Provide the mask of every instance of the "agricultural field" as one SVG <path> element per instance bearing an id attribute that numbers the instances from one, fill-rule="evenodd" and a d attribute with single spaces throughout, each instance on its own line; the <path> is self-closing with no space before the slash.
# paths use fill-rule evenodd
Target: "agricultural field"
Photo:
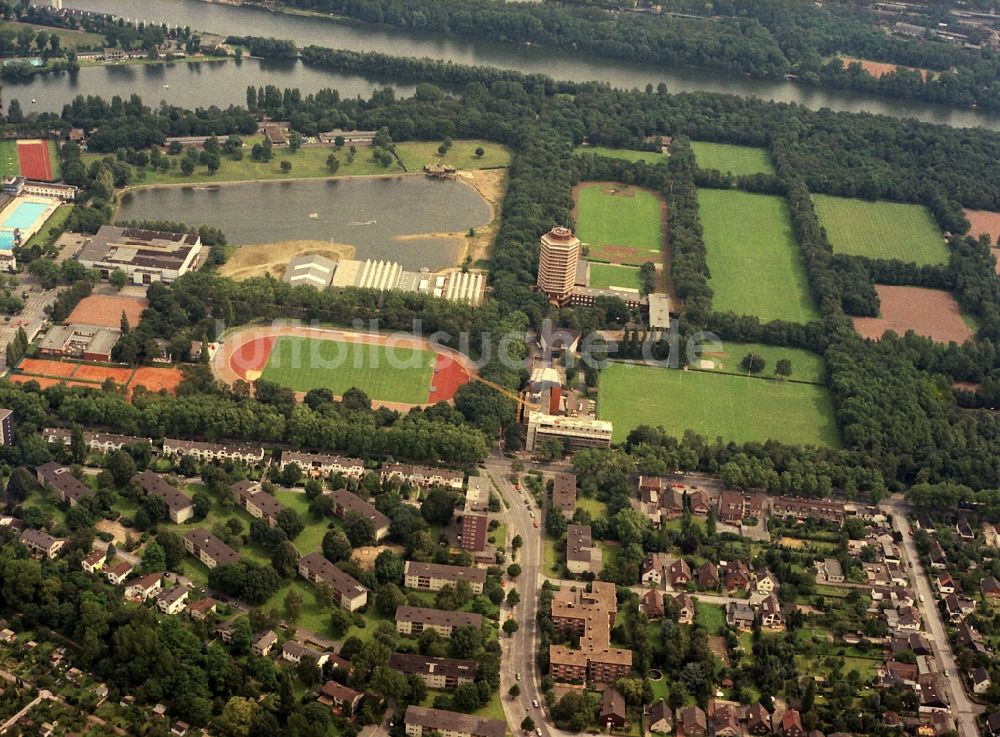
<path id="1" fill-rule="evenodd" d="M 614 422 L 614 442 L 623 442 L 631 430 L 640 425 L 663 426 L 666 431 L 679 437 L 689 428 L 712 440 L 717 436 L 733 442 L 764 441 L 770 438 L 786 443 L 838 447 L 839 443 L 831 398 L 825 387 L 755 378 L 614 363 L 600 372 L 598 410 L 599 418 Z"/>
<path id="2" fill-rule="evenodd" d="M 709 142 L 692 141 L 691 145 L 699 168 L 705 170 L 714 169 L 724 173 L 728 172 L 736 176 L 758 174 L 773 174 L 774 170 L 770 155 L 766 149 L 739 145 Z"/>
<path id="3" fill-rule="evenodd" d="M 377 345 L 287 336 L 277 338 L 261 377 L 303 393 L 314 388 L 328 387 L 335 395 L 343 395 L 346 390 L 356 387 L 367 393 L 369 397 L 382 401 L 421 404 L 427 401 L 437 354 L 430 351 L 400 347 L 389 348 Z"/>
<path id="4" fill-rule="evenodd" d="M 578 237 L 589 249 L 589 256 L 602 261 L 638 266 L 650 261 L 657 262 L 661 259 L 664 235 L 663 206 L 661 199 L 650 190 L 614 183 L 583 183 L 574 189 L 576 207 L 574 212 Z"/>
<path id="5" fill-rule="evenodd" d="M 973 320 L 963 317 L 958 304 L 949 292 L 918 287 L 875 285 L 880 299 L 880 318 L 852 317 L 854 327 L 863 337 L 879 340 L 888 329 L 902 336 L 909 330 L 938 342 L 947 343 L 953 341 L 960 344 L 974 335 L 975 327 Z"/>
<path id="6" fill-rule="evenodd" d="M 948 259 L 948 252 L 939 228 L 928 209 L 922 205 L 881 201 L 872 201 L 823 195 L 813 195 L 814 206 L 821 224 L 825 228 L 835 253 L 866 257 L 873 259 L 891 259 L 923 265 L 944 264 Z"/>
<path id="7" fill-rule="evenodd" d="M 740 343 L 725 341 L 721 352 L 706 352 L 702 354 L 702 361 L 710 362 L 696 367 L 700 369 L 716 371 L 724 373 L 745 374 L 740 364 L 743 358 L 750 352 L 765 359 L 765 366 L 760 375 L 769 377 L 773 375 L 778 360 L 786 359 L 791 362 L 793 374 L 788 378 L 793 381 L 823 384 L 824 366 L 822 356 L 807 350 L 754 343 Z"/>
<path id="8" fill-rule="evenodd" d="M 820 318 L 810 290 L 803 260 L 792 230 L 787 203 L 781 197 L 730 190 L 698 189 L 698 200 L 710 275 L 709 284 L 714 291 L 713 306 L 716 311 L 756 316 L 763 322 L 779 319 L 794 322 L 805 322 Z"/>
<path id="9" fill-rule="evenodd" d="M 630 149 L 612 148 L 601 146 L 581 146 L 574 149 L 574 153 L 578 155 L 584 155 L 591 154 L 601 156 L 608 158 L 619 159 L 631 162 L 642 162 L 653 164 L 666 161 L 667 155 L 663 153 L 654 151 L 642 151 Z"/>
<path id="10" fill-rule="evenodd" d="M 615 287 L 641 289 L 641 282 L 638 268 L 619 265 L 590 262 L 590 287 L 605 289 Z"/>

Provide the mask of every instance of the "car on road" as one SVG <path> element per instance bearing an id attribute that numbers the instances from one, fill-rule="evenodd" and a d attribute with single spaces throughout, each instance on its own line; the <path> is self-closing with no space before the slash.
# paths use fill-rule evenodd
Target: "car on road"
<path id="1" fill-rule="evenodd" d="M 534 523 L 533 521 L 533 525 L 536 530 L 539 526 L 537 521 L 535 521 Z"/>
<path id="2" fill-rule="evenodd" d="M 539 708 L 539 703 L 537 699 L 533 699 L 532 702 L 533 707 L 538 708 Z"/>
<path id="3" fill-rule="evenodd" d="M 534 510 L 529 510 L 529 516 L 532 518 L 534 518 L 535 514 L 534 515 Z"/>
<path id="4" fill-rule="evenodd" d="M 515 676 L 516 681 L 520 681 L 521 679 L 521 675 L 518 671 Z"/>
<path id="5" fill-rule="evenodd" d="M 541 729 L 536 727 L 535 732 L 537 736 L 537 737 L 541 737 L 542 734 Z"/>

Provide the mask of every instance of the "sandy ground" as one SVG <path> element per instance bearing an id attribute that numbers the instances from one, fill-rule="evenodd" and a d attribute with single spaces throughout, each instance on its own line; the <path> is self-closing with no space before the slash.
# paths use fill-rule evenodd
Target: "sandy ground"
<path id="1" fill-rule="evenodd" d="M 475 261 L 488 259 L 491 247 L 499 226 L 499 220 L 500 206 L 507 189 L 507 169 L 498 169 L 463 171 L 458 174 L 460 180 L 470 184 L 490 205 L 493 211 L 493 217 L 489 223 L 476 230 L 476 235 L 472 238 L 465 237 L 465 251 L 462 255 L 463 260 L 468 254 Z"/>
<path id="2" fill-rule="evenodd" d="M 218 271 L 221 275 L 240 280 L 263 276 L 269 273 L 277 279 L 282 277 L 290 260 L 297 255 L 307 254 L 316 254 L 334 259 L 349 259 L 354 257 L 355 247 L 348 244 L 332 244 L 326 241 L 310 240 L 289 240 L 280 242 L 245 246 L 240 247 Z"/>
<path id="3" fill-rule="evenodd" d="M 129 533 L 128 529 L 118 522 L 104 519 L 97 521 L 95 527 L 98 531 L 107 533 L 113 535 L 113 542 L 117 545 L 121 544 L 125 542 Z"/>
<path id="4" fill-rule="evenodd" d="M 375 560 L 379 553 L 385 550 L 390 550 L 402 555 L 405 551 L 402 545 L 380 545 L 376 546 L 365 546 L 353 549 L 350 558 L 362 568 L 371 571 L 374 567 Z"/>
<path id="5" fill-rule="evenodd" d="M 904 69 L 919 72 L 925 81 L 931 73 L 926 69 L 875 61 L 854 58 L 852 57 L 845 57 L 842 61 L 845 66 L 851 63 L 859 62 L 866 73 L 878 80 L 885 75 L 894 73 L 899 69 Z"/>

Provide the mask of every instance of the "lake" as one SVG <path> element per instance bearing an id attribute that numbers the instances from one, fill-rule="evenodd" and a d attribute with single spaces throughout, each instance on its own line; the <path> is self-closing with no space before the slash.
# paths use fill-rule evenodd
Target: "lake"
<path id="1" fill-rule="evenodd" d="M 116 220 L 170 220 L 196 225 L 207 224 L 221 228 L 232 245 L 243 245 L 296 240 L 313 240 L 355 245 L 355 258 L 398 261 L 408 271 L 425 267 L 434 270 L 456 265 L 462 254 L 462 238 L 410 237 L 442 233 L 464 233 L 491 220 L 492 208 L 473 188 L 457 181 L 432 179 L 419 175 L 370 177 L 153 188 L 141 189 L 125 194 Z"/>
<path id="2" fill-rule="evenodd" d="M 189 27 L 202 31 L 224 35 L 234 33 L 291 39 L 301 46 L 313 44 L 332 48 L 380 52 L 398 56 L 424 57 L 464 64 L 486 65 L 544 74 L 560 80 L 606 82 L 616 87 L 631 88 L 664 82 L 671 92 L 710 91 L 800 104 L 813 109 L 828 108 L 841 111 L 878 113 L 962 127 L 981 126 L 1000 131 L 1000 114 L 885 98 L 846 91 L 833 91 L 787 81 L 756 80 L 707 70 L 681 69 L 593 57 L 564 51 L 485 41 L 472 41 L 449 36 L 321 18 L 269 12 L 255 8 L 213 4 L 192 0 L 64 0 L 65 7 L 117 14 L 130 20 Z M 203 107 L 217 102 L 227 80 L 222 72 L 210 79 L 207 75 L 196 89 L 176 90 L 172 78 L 170 91 L 137 77 L 135 89 L 146 101 L 181 100 L 180 94 L 197 97 Z M 313 71 L 300 64 L 281 71 L 263 69 L 255 83 L 298 87 L 304 91 L 317 89 Z M 164 74 L 175 76 L 179 88 L 187 79 L 175 69 Z M 233 83 L 242 97 L 246 85 Z"/>

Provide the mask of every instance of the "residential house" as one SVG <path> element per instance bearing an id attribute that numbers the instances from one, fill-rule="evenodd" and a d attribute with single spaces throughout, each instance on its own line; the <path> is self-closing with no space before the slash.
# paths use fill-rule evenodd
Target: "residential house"
<path id="1" fill-rule="evenodd" d="M 929 545 L 928 555 L 931 562 L 931 567 L 942 571 L 947 565 L 947 560 L 945 552 L 936 538 L 932 538 Z"/>
<path id="2" fill-rule="evenodd" d="M 775 592 L 781 587 L 775 575 L 768 570 L 765 571 L 754 574 L 753 581 L 757 594 L 764 596 L 770 595 Z"/>
<path id="3" fill-rule="evenodd" d="M 962 540 L 968 542 L 975 539 L 975 534 L 973 529 L 967 519 L 963 518 L 956 523 L 956 532 Z"/>
<path id="4" fill-rule="evenodd" d="M 782 716 L 780 723 L 780 732 L 783 737 L 804 737 L 805 733 L 802 723 L 800 714 L 796 709 L 788 708 Z"/>
<path id="5" fill-rule="evenodd" d="M 747 731 L 750 735 L 760 736 L 771 734 L 772 730 L 771 723 L 771 715 L 758 701 L 746 708 L 744 715 Z"/>
<path id="6" fill-rule="evenodd" d="M 485 570 L 469 567 L 457 566 L 411 561 L 407 561 L 405 565 L 404 578 L 405 587 L 421 590 L 438 591 L 446 585 L 455 585 L 460 581 L 466 581 L 474 594 L 481 594 L 486 580 L 486 574 Z"/>
<path id="7" fill-rule="evenodd" d="M 649 706 L 646 711 L 646 724 L 649 731 L 655 734 L 666 734 L 672 731 L 674 722 L 672 709 L 667 704 L 662 698 Z"/>
<path id="8" fill-rule="evenodd" d="M 820 572 L 826 582 L 833 584 L 845 582 L 845 576 L 840 562 L 834 558 L 826 558 L 820 566 Z"/>
<path id="9" fill-rule="evenodd" d="M 711 508 L 707 494 L 703 491 L 699 490 L 687 493 L 689 509 L 694 516 L 707 517 L 711 512 Z"/>
<path id="10" fill-rule="evenodd" d="M 811 518 L 842 524 L 845 516 L 844 502 L 783 496 L 770 497 L 771 505 L 771 515 L 781 517 L 789 517 L 801 522 Z"/>
<path id="11" fill-rule="evenodd" d="M 349 513 L 354 512 L 372 522 L 376 542 L 389 535 L 390 520 L 387 516 L 377 510 L 373 505 L 346 489 L 340 489 L 331 491 L 330 495 L 334 503 L 334 514 L 344 519 Z M 485 541 L 486 526 L 483 526 L 483 537 Z M 465 541 L 463 529 L 463 548 Z"/>
<path id="12" fill-rule="evenodd" d="M 458 490 L 463 489 L 464 477 L 464 472 L 454 470 L 404 464 L 388 464 L 381 469 L 381 477 L 383 481 L 396 477 L 409 482 L 415 486 L 422 487 L 428 487 L 436 485 L 444 486 Z"/>
<path id="13" fill-rule="evenodd" d="M 409 675 L 417 675 L 430 688 L 453 690 L 461 685 L 473 682 L 478 671 L 478 661 L 396 652 L 391 654 L 388 664 L 391 669 Z"/>
<path id="14" fill-rule="evenodd" d="M 713 591 L 718 589 L 720 585 L 720 581 L 718 569 L 712 561 L 707 561 L 698 567 L 696 573 L 698 588 L 704 591 Z"/>
<path id="15" fill-rule="evenodd" d="M 678 734 L 684 737 L 707 737 L 708 733 L 708 723 L 706 714 L 702 709 L 695 705 L 691 705 L 678 710 L 677 720 L 676 725 Z"/>
<path id="16" fill-rule="evenodd" d="M 503 720 L 483 718 L 457 712 L 410 705 L 406 710 L 404 718 L 406 737 L 423 737 L 425 732 L 433 732 L 444 737 L 505 737 L 507 732 L 507 722 Z"/>
<path id="17" fill-rule="evenodd" d="M 710 721 L 712 734 L 716 737 L 742 737 L 742 731 L 739 719 L 739 708 L 737 704 L 726 703 L 716 700 L 710 704 Z"/>
<path id="18" fill-rule="evenodd" d="M 742 602 L 729 602 L 726 606 L 726 620 L 728 625 L 744 631 L 752 630 L 755 617 L 753 610 L 746 604 Z"/>
<path id="19" fill-rule="evenodd" d="M 169 589 L 165 590 L 158 594 L 156 598 L 156 605 L 163 613 L 173 615 L 178 614 L 186 608 L 186 600 L 188 596 L 188 588 L 179 585 Z"/>
<path id="20" fill-rule="evenodd" d="M 683 558 L 679 558 L 671 563 L 669 570 L 669 578 L 671 586 L 676 589 L 686 586 L 690 582 L 692 575 L 690 567 Z"/>
<path id="21" fill-rule="evenodd" d="M 244 443 L 213 443 L 165 438 L 163 444 L 163 454 L 168 457 L 188 455 L 204 462 L 223 461 L 235 461 L 243 463 L 249 466 L 254 466 L 263 463 L 265 455 L 263 447 Z"/>
<path id="22" fill-rule="evenodd" d="M 267 657 L 274 646 L 277 642 L 277 636 L 272 630 L 264 630 L 253 637 L 251 644 L 251 651 L 256 655 L 260 657 Z"/>
<path id="23" fill-rule="evenodd" d="M 113 585 L 117 586 L 123 584 L 134 569 L 133 564 L 127 561 L 122 560 L 108 567 L 105 572 L 107 580 Z"/>
<path id="24" fill-rule="evenodd" d="M 283 470 L 288 465 L 293 463 L 299 466 L 305 475 L 315 477 L 328 477 L 334 474 L 341 474 L 348 477 L 361 478 L 365 472 L 364 460 L 358 458 L 290 451 L 282 451 L 279 470 Z"/>
<path id="25" fill-rule="evenodd" d="M 196 528 L 184 533 L 183 537 L 185 548 L 188 553 L 196 557 L 210 569 L 239 562 L 241 555 L 223 542 L 213 534 L 202 528 Z"/>
<path id="26" fill-rule="evenodd" d="M 236 504 L 245 510 L 254 518 L 264 520 L 271 527 L 277 526 L 279 514 L 287 508 L 273 496 L 262 490 L 262 485 L 258 482 L 247 480 L 242 480 L 231 484 L 230 488 Z"/>
<path id="27" fill-rule="evenodd" d="M 567 526 L 566 539 L 566 565 L 569 572 L 576 575 L 580 575 L 590 573 L 595 575 L 600 572 L 602 565 L 602 554 L 599 548 L 593 544 L 591 533 L 591 526 L 571 524 Z"/>
<path id="28" fill-rule="evenodd" d="M 650 620 L 659 619 L 663 617 L 665 612 L 662 592 L 656 589 L 650 589 L 641 596 L 640 603 L 640 607 Z"/>
<path id="29" fill-rule="evenodd" d="M 669 580 L 668 571 L 670 560 L 666 554 L 661 552 L 654 552 L 647 554 L 643 560 L 641 567 L 641 581 L 643 585 L 650 586 L 654 585 L 659 587 L 663 585 L 664 581 Z"/>
<path id="30" fill-rule="evenodd" d="M 338 714 L 349 717 L 353 715 L 364 696 L 363 692 L 358 692 L 335 681 L 328 680 L 321 688 L 317 698 L 319 702 L 330 707 Z"/>
<path id="31" fill-rule="evenodd" d="M 986 727 L 987 731 L 991 737 L 1000 737 L 1000 711 L 990 713 L 986 720 Z"/>
<path id="32" fill-rule="evenodd" d="M 683 624 L 693 624 L 696 608 L 694 602 L 691 596 L 685 592 L 681 592 L 673 597 L 673 604 L 677 607 L 678 617 L 678 623 Z"/>
<path id="33" fill-rule="evenodd" d="M 723 580 L 726 592 L 730 594 L 737 592 L 747 592 L 750 588 L 750 571 L 743 561 L 737 560 L 725 562 L 722 569 L 723 573 Z"/>
<path id="34" fill-rule="evenodd" d="M 563 632 L 570 631 L 579 635 L 579 648 L 575 649 L 561 645 L 549 645 L 550 672 L 556 680 L 574 682 L 592 681 L 610 683 L 621 677 L 627 676 L 632 671 L 632 651 L 612 646 L 610 636 L 617 612 L 616 587 L 613 583 L 594 581 L 589 591 L 564 587 L 555 592 L 552 603 L 552 620 L 556 629 Z"/>
<path id="35" fill-rule="evenodd" d="M 992 684 L 988 671 L 983 667 L 977 667 L 970 675 L 970 680 L 974 693 L 979 694 L 984 694 L 989 690 Z"/>
<path id="36" fill-rule="evenodd" d="M 981 592 L 984 598 L 1000 598 L 1000 582 L 996 577 L 989 575 L 984 578 L 981 583 Z"/>
<path id="37" fill-rule="evenodd" d="M 367 601 L 368 590 L 356 580 L 329 561 L 320 552 L 312 552 L 299 559 L 298 567 L 300 575 L 307 580 L 315 584 L 321 584 L 329 587 L 334 599 L 342 608 L 352 612 L 364 606 Z"/>
<path id="38" fill-rule="evenodd" d="M 724 490 L 719 495 L 717 504 L 718 512 L 717 517 L 719 521 L 726 524 L 737 525 L 741 523 L 744 516 L 744 496 L 742 492 L 731 490 Z"/>
<path id="39" fill-rule="evenodd" d="M 106 558 L 106 551 L 100 550 L 94 550 L 81 561 L 81 566 L 83 570 L 89 573 L 94 573 L 101 569 L 104 566 Z"/>
<path id="40" fill-rule="evenodd" d="M 70 468 L 54 462 L 49 462 L 37 467 L 36 474 L 38 482 L 44 487 L 51 488 L 62 502 L 68 503 L 71 507 L 76 505 L 81 500 L 94 494 L 93 490 L 84 484 L 73 475 Z"/>
<path id="41" fill-rule="evenodd" d="M 398 606 L 395 614 L 396 628 L 398 633 L 409 636 L 418 636 L 427 629 L 432 629 L 445 638 L 450 638 L 455 628 L 469 626 L 479 629 L 482 623 L 482 616 L 476 613 L 457 612 L 430 608 L 406 606 Z"/>
<path id="42" fill-rule="evenodd" d="M 159 593 L 161 589 L 161 572 L 151 573 L 131 581 L 125 590 L 125 598 L 130 601 L 137 602 L 143 602 Z"/>
<path id="43" fill-rule="evenodd" d="M 771 629 L 778 629 L 784 626 L 784 618 L 781 611 L 781 605 L 776 595 L 770 594 L 761 602 L 758 609 L 762 626 Z"/>
<path id="44" fill-rule="evenodd" d="M 195 621 L 204 621 L 210 614 L 214 614 L 217 610 L 218 602 L 211 597 L 206 597 L 188 605 L 188 615 Z"/>
<path id="45" fill-rule="evenodd" d="M 599 702 L 598 723 L 608 729 L 625 729 L 627 723 L 626 718 L 625 700 L 622 694 L 612 686 L 604 690 Z"/>
<path id="46" fill-rule="evenodd" d="M 972 650 L 977 653 L 985 654 L 989 651 L 984 643 L 981 635 L 970 625 L 963 621 L 956 625 L 956 643 L 961 647 Z"/>
<path id="47" fill-rule="evenodd" d="M 289 662 L 300 663 L 303 657 L 312 657 L 318 667 L 323 667 L 329 658 L 329 653 L 317 651 L 293 640 L 287 640 L 282 647 L 281 655 L 282 659 Z"/>
<path id="48" fill-rule="evenodd" d="M 158 474 L 148 469 L 137 474 L 134 478 L 145 492 L 163 500 L 167 507 L 170 519 L 174 524 L 182 524 L 194 516 L 194 510 L 192 500 Z"/>
<path id="49" fill-rule="evenodd" d="M 950 574 L 946 571 L 939 574 L 935 582 L 935 584 L 939 592 L 943 594 L 948 594 L 955 593 L 956 589 L 956 585 Z"/>
<path id="50" fill-rule="evenodd" d="M 29 528 L 20 531 L 20 541 L 31 553 L 34 557 L 51 559 L 55 557 L 67 542 L 67 539 L 54 537 L 41 530 Z"/>

